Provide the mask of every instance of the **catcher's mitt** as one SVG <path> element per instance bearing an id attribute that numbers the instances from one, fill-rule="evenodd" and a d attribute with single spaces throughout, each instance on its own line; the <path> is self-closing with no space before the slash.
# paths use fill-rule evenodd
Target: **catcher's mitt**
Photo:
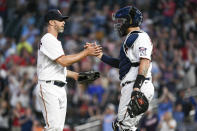
<path id="1" fill-rule="evenodd" d="M 92 82 L 100 77 L 100 73 L 95 71 L 89 71 L 85 72 L 80 72 L 78 78 L 78 82 L 81 84 L 88 84 Z"/>
<path id="2" fill-rule="evenodd" d="M 145 95 L 143 95 L 145 94 L 139 91 L 133 91 L 131 95 L 131 99 L 128 105 L 128 108 L 127 109 L 130 116 L 132 118 L 147 111 L 149 106 L 149 103 Z"/>

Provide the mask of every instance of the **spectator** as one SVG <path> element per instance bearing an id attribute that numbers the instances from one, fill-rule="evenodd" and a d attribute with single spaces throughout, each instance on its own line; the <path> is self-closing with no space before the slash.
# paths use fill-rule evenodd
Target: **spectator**
<path id="1" fill-rule="evenodd" d="M 159 98 L 159 102 L 158 111 L 159 118 L 160 120 L 165 113 L 166 112 L 171 112 L 172 114 L 173 104 L 173 103 L 175 100 L 174 96 L 169 92 L 167 88 L 163 88 L 163 95 Z"/>
<path id="2" fill-rule="evenodd" d="M 9 131 L 9 112 L 8 103 L 5 101 L 1 101 L 0 110 L 0 131 Z"/>
<path id="3" fill-rule="evenodd" d="M 184 113 L 182 111 L 182 105 L 181 104 L 177 104 L 176 106 L 175 104 L 175 108 L 173 112 L 173 117 L 177 122 L 178 123 L 182 123 L 184 119 Z"/>
<path id="4" fill-rule="evenodd" d="M 116 117 L 115 112 L 115 108 L 113 104 L 108 104 L 105 111 L 103 121 L 103 131 L 113 131 L 112 127 L 112 123 L 115 119 Z"/>
<path id="5" fill-rule="evenodd" d="M 31 131 L 43 131 L 43 128 L 41 124 L 36 120 L 34 120 L 33 126 L 33 130 Z"/>
<path id="6" fill-rule="evenodd" d="M 160 131 L 175 131 L 177 124 L 175 120 L 173 118 L 171 112 L 165 112 L 165 114 L 163 116 L 162 120 L 160 122 L 159 127 Z"/>
<path id="7" fill-rule="evenodd" d="M 142 121 L 141 123 L 141 127 L 140 125 L 141 128 L 141 131 L 157 131 L 157 127 L 159 122 L 159 118 L 157 114 L 155 113 L 154 112 L 151 105 L 150 107 L 149 105 L 149 108 L 147 112 L 146 112 L 144 117 L 143 117 L 141 121 Z"/>
<path id="8" fill-rule="evenodd" d="M 18 53 L 20 54 L 22 49 L 24 48 L 30 53 L 32 53 L 32 46 L 27 42 L 25 37 L 21 38 L 21 40 L 19 44 L 18 42 L 17 49 Z"/>
<path id="9" fill-rule="evenodd" d="M 25 110 L 22 106 L 20 102 L 19 101 L 16 105 L 16 106 L 13 110 L 13 114 L 12 127 L 12 131 L 21 131 L 21 126 L 19 121 L 20 119 L 20 117 L 24 116 L 25 112 Z"/>
<path id="10" fill-rule="evenodd" d="M 19 84 L 19 90 L 20 90 L 18 94 L 18 99 L 19 101 L 22 105 L 22 107 L 27 108 L 28 107 L 30 102 L 29 97 L 30 92 L 29 94 L 29 92 L 30 88 L 29 90 L 30 86 L 30 81 L 28 77 L 28 73 L 27 72 L 23 72 L 25 73 L 23 74 L 21 82 Z"/>
<path id="11" fill-rule="evenodd" d="M 102 97 L 105 91 L 104 90 L 101 84 L 100 83 L 100 79 L 97 80 L 93 83 L 95 84 L 90 85 L 87 90 L 87 93 L 92 97 L 96 95 L 98 98 L 98 102 L 101 103 L 102 99 Z"/>
<path id="12" fill-rule="evenodd" d="M 183 110 L 182 110 L 184 114 L 184 117 L 187 119 L 189 119 L 189 114 L 193 107 L 192 105 L 192 101 L 190 101 L 194 98 L 190 97 L 189 98 L 185 97 L 186 90 L 184 89 L 182 90 L 180 90 L 178 94 L 178 97 L 176 102 L 177 104 L 181 104 L 183 108 Z"/>
<path id="13" fill-rule="evenodd" d="M 182 105 L 181 104 L 177 104 L 176 106 L 175 104 L 175 108 L 173 112 L 173 117 L 176 121 L 177 123 L 177 130 L 180 131 L 184 129 L 183 123 L 184 121 L 184 113 L 182 111 Z"/>
<path id="14" fill-rule="evenodd" d="M 33 120 L 34 118 L 32 116 L 32 112 L 30 108 L 28 108 L 25 110 L 25 114 L 24 115 L 20 117 L 19 122 L 21 126 L 21 131 L 32 131 L 33 124 Z"/>

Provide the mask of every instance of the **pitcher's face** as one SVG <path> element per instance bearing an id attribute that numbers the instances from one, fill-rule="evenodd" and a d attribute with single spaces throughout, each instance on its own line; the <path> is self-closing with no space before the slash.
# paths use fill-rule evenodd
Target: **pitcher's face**
<path id="1" fill-rule="evenodd" d="M 62 21 L 54 20 L 54 26 L 55 30 L 59 33 L 63 33 L 64 29 L 65 21 Z"/>

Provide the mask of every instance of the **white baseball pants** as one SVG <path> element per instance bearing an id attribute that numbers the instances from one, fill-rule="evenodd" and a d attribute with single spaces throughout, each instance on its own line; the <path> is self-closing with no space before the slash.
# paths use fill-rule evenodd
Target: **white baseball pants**
<path id="1" fill-rule="evenodd" d="M 45 131 L 63 131 L 66 115 L 67 103 L 67 99 L 65 86 L 63 87 L 59 87 L 51 83 L 47 83 L 44 81 L 39 81 L 37 87 L 37 93 L 38 100 L 41 106 L 43 117 L 44 117 L 46 126 L 45 127 Z"/>
<path id="2" fill-rule="evenodd" d="M 131 94 L 133 90 L 133 88 L 134 82 L 131 83 L 126 85 L 121 89 L 121 95 L 119 105 L 117 121 L 122 122 L 122 125 L 120 125 L 120 129 L 124 130 L 125 129 L 135 130 L 134 131 L 138 128 L 136 127 L 143 114 L 140 115 L 133 118 L 130 118 L 130 117 L 127 111 L 127 106 L 129 103 L 131 99 Z M 151 99 L 152 100 L 154 93 L 154 88 L 152 82 L 149 80 L 145 80 L 140 90 L 144 93 L 150 103 Z"/>

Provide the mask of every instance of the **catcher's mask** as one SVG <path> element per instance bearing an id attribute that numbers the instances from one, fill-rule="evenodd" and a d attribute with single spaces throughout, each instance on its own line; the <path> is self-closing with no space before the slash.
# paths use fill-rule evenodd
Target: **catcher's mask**
<path id="1" fill-rule="evenodd" d="M 135 7 L 131 6 L 127 6 L 127 7 L 122 8 L 117 11 L 116 13 L 112 14 L 112 19 L 115 23 L 114 26 L 115 30 L 117 30 L 120 36 L 125 36 L 127 33 L 127 29 L 130 27 L 136 27 L 140 26 L 143 20 L 143 17 L 141 12 L 140 11 L 140 10 Z"/>

